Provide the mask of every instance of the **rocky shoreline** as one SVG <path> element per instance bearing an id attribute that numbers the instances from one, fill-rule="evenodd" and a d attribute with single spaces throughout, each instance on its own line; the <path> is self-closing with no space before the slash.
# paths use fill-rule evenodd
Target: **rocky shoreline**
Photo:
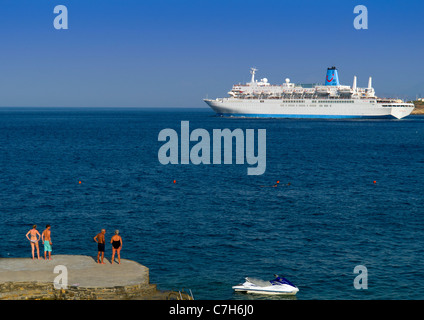
<path id="1" fill-rule="evenodd" d="M 415 108 L 412 112 L 411 114 L 423 115 L 424 113 L 424 102 L 418 101 L 412 101 L 413 104 L 414 102 Z"/>

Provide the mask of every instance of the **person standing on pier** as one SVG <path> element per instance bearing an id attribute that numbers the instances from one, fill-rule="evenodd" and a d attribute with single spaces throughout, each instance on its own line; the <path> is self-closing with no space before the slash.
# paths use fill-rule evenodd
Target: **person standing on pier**
<path id="1" fill-rule="evenodd" d="M 94 237 L 94 241 L 98 243 L 98 248 L 97 263 L 100 263 L 99 260 L 100 255 L 101 253 L 101 264 L 106 264 L 102 261 L 104 260 L 105 244 L 105 229 L 102 229 L 101 232 Z"/>
<path id="2" fill-rule="evenodd" d="M 112 255 L 111 264 L 113 264 L 115 255 L 116 252 L 118 256 L 118 264 L 120 264 L 120 252 L 122 248 L 122 239 L 120 235 L 119 237 L 119 230 L 117 230 L 116 229 L 115 234 L 111 239 L 112 249 Z"/>
<path id="3" fill-rule="evenodd" d="M 52 246 L 51 235 L 51 230 L 50 232 L 51 227 L 50 225 L 46 225 L 46 229 L 43 231 L 42 235 L 42 239 L 44 246 L 44 256 L 46 261 L 47 259 L 47 253 L 48 251 L 49 259 L 50 261 L 51 259 Z"/>
<path id="4" fill-rule="evenodd" d="M 34 255 L 35 247 L 37 250 L 37 255 L 38 259 L 40 259 L 39 252 L 39 245 L 38 243 L 41 238 L 41 236 L 37 229 L 36 231 L 37 226 L 33 224 L 33 228 L 26 234 L 27 239 L 30 241 L 32 252 L 32 258 L 34 261 Z M 30 234 L 30 238 L 29 236 Z"/>

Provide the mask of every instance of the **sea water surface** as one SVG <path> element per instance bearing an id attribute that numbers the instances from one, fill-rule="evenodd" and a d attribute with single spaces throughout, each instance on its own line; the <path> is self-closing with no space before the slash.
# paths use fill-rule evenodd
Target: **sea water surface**
<path id="1" fill-rule="evenodd" d="M 208 109 L 56 108 L 0 108 L 0 233 L 3 239 L 0 257 L 31 257 L 30 246 L 24 235 L 36 223 L 41 232 L 46 224 L 52 225 L 53 254 L 79 254 L 95 256 L 98 248 L 92 238 L 104 227 L 108 240 L 118 228 L 123 239 L 122 257 L 137 261 L 150 269 L 150 282 L 157 284 L 159 289 L 192 290 L 195 299 L 271 299 L 265 296 L 234 293 L 231 287 L 243 281 L 246 276 L 270 280 L 274 274 L 283 275 L 300 288 L 297 299 L 424 299 L 424 236 L 424 126 L 424 116 L 410 116 L 401 120 L 308 120 L 219 118 Z M 182 120 L 190 121 L 190 129 L 203 128 L 212 134 L 212 129 L 266 129 L 267 160 L 265 174 L 258 176 L 247 175 L 248 164 L 162 165 L 158 160 L 158 151 L 164 142 L 157 141 L 161 129 L 172 128 L 179 132 Z M 365 266 L 368 272 L 368 289 L 354 289 L 354 267 Z M 105 256 L 110 259 L 111 247 L 108 243 Z"/>

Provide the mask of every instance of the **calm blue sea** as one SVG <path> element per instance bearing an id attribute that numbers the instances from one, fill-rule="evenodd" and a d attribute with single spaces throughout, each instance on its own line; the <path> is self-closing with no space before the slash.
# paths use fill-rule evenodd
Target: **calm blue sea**
<path id="1" fill-rule="evenodd" d="M 209 109 L 39 108 L 0 108 L 0 233 L 3 239 L 0 257 L 30 257 L 30 247 L 24 235 L 36 223 L 41 232 L 46 224 L 52 224 L 53 254 L 72 254 L 97 255 L 97 247 L 92 239 L 103 227 L 109 239 L 118 228 L 123 238 L 122 257 L 138 261 L 150 269 L 150 281 L 162 289 L 191 289 L 195 299 L 270 299 L 262 296 L 234 293 L 231 287 L 243 281 L 245 276 L 270 280 L 274 274 L 283 275 L 299 287 L 298 299 L 424 299 L 424 124 L 424 116 L 411 116 L 401 120 L 342 120 L 229 119 L 216 117 Z M 190 122 L 190 129 L 203 128 L 212 133 L 212 129 L 267 129 L 267 165 L 265 175 L 247 176 L 247 165 L 161 165 L 158 160 L 158 151 L 163 142 L 157 142 L 160 129 L 172 128 L 179 132 L 182 119 Z M 356 290 L 353 284 L 356 275 L 353 271 L 360 264 L 368 270 L 368 290 Z M 273 185 L 280 180 L 278 188 L 260 187 Z M 112 253 L 108 244 L 107 257 Z"/>

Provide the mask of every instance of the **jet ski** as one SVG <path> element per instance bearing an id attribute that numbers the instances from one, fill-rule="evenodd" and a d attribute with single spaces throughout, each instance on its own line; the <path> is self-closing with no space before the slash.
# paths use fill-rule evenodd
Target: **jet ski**
<path id="1" fill-rule="evenodd" d="M 278 275 L 274 275 L 275 279 L 268 281 L 264 281 L 264 280 L 246 277 L 245 282 L 232 287 L 235 291 L 240 292 L 250 293 L 269 294 L 274 294 L 295 295 L 299 290 L 297 287 L 284 277 L 279 277 Z"/>

